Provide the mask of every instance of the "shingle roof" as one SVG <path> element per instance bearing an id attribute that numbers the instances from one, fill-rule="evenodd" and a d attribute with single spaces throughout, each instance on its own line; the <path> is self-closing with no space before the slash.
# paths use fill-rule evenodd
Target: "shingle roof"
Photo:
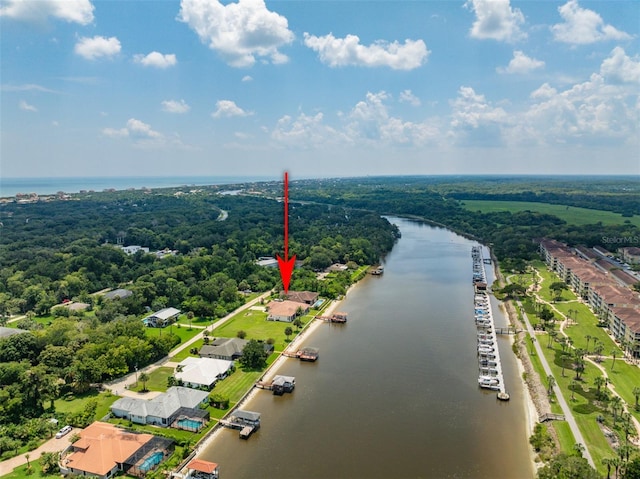
<path id="1" fill-rule="evenodd" d="M 128 411 L 132 415 L 144 417 L 149 416 L 164 418 L 168 418 L 177 411 L 180 407 L 195 408 L 208 396 L 208 392 L 185 387 L 174 386 L 170 388 L 164 393 L 150 400 L 135 398 L 124 397 L 113 403 L 112 408 Z"/>
<path id="2" fill-rule="evenodd" d="M 216 382 L 217 377 L 226 373 L 233 365 L 233 361 L 210 358 L 201 358 L 189 357 L 178 364 L 182 367 L 182 372 L 176 372 L 175 377 L 187 383 L 197 384 L 209 386 Z"/>

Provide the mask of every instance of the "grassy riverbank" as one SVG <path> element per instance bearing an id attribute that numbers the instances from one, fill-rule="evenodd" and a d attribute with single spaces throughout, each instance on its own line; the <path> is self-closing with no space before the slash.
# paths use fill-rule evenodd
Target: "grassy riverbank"
<path id="1" fill-rule="evenodd" d="M 630 426 L 626 426 L 621 417 L 621 408 L 617 406 L 614 398 L 618 395 L 623 399 L 627 409 L 637 420 L 640 416 L 634 407 L 635 399 L 633 388 L 640 384 L 640 368 L 623 360 L 623 352 L 608 334 L 607 330 L 598 325 L 598 318 L 570 291 L 564 291 L 558 300 L 548 286 L 560 280 L 541 262 L 535 262 L 531 271 L 526 274 L 509 276 L 509 282 L 521 284 L 529 289 L 526 297 L 521 298 L 524 310 L 532 324 L 537 327 L 534 341 L 538 342 L 551 368 L 553 380 L 570 406 L 573 416 L 600 473 L 607 473 L 601 460 L 617 456 L 616 445 L 625 442 L 625 427 L 630 427 L 635 435 L 631 416 L 627 416 Z M 575 454 L 575 440 L 565 421 L 554 421 L 553 425 L 560 450 L 569 454 Z M 525 349 L 543 387 L 548 388 L 548 378 L 532 347 L 531 340 L 527 334 Z M 543 323 L 537 315 L 544 305 L 553 312 L 555 318 L 542 329 Z M 550 398 L 552 412 L 561 413 L 553 394 Z M 617 443 L 607 436 L 604 432 L 611 433 L 616 437 Z M 614 366 L 613 355 L 617 357 Z M 606 378 L 608 385 L 602 384 Z"/>

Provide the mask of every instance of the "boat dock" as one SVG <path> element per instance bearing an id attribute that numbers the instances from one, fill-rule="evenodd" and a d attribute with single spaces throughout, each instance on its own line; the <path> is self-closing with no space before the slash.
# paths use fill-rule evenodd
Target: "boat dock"
<path id="1" fill-rule="evenodd" d="M 477 345 L 479 369 L 478 384 L 480 388 L 498 391 L 498 400 L 509 400 L 509 395 L 506 391 L 496 336 L 498 334 L 504 334 L 504 329 L 496 330 L 487 289 L 486 274 L 484 264 L 490 264 L 490 260 L 484 259 L 481 246 L 472 247 L 474 298 L 474 317 L 477 329 Z"/>
<path id="2" fill-rule="evenodd" d="M 253 432 L 257 431 L 260 427 L 260 413 L 243 410 L 236 410 L 228 420 L 221 419 L 219 423 L 224 426 L 232 429 L 236 429 L 240 430 L 239 435 L 240 439 L 248 439 Z"/>
<path id="3" fill-rule="evenodd" d="M 343 324 L 347 322 L 348 313 L 344 312 L 336 312 L 329 316 L 315 316 L 315 319 L 331 323 L 336 323 Z"/>
<path id="4" fill-rule="evenodd" d="M 273 395 L 282 395 L 285 393 L 291 393 L 295 388 L 295 377 L 289 376 L 276 375 L 272 380 L 268 382 L 264 381 L 259 381 L 254 385 L 258 388 L 273 391 Z"/>
<path id="5" fill-rule="evenodd" d="M 307 347 L 294 352 L 286 351 L 282 353 L 283 356 L 293 358 L 299 359 L 303 361 L 308 361 L 312 362 L 316 361 L 319 357 L 319 349 L 312 347 Z"/>

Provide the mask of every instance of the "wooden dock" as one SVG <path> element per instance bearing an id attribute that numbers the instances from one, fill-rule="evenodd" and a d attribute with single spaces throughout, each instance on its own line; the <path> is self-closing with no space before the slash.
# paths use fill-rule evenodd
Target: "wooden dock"
<path id="1" fill-rule="evenodd" d="M 345 312 L 336 312 L 330 316 L 315 316 L 315 319 L 331 323 L 336 323 L 343 324 L 347 322 L 348 314 Z"/>
<path id="2" fill-rule="evenodd" d="M 554 420 L 561 420 L 561 421 L 565 420 L 565 416 L 561 414 L 547 413 L 539 416 L 539 422 L 544 422 Z"/>

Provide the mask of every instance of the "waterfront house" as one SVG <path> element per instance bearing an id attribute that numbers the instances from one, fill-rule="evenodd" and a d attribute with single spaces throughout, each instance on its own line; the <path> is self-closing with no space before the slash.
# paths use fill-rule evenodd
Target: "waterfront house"
<path id="1" fill-rule="evenodd" d="M 267 318 L 268 320 L 273 321 L 292 322 L 300 314 L 306 314 L 309 310 L 309 304 L 286 300 L 284 301 L 273 301 L 269 303 L 268 308 L 269 314 Z"/>
<path id="2" fill-rule="evenodd" d="M 237 338 L 217 338 L 209 345 L 203 345 L 198 354 L 201 357 L 220 359 L 231 361 L 239 359 L 243 353 L 244 347 L 248 344 L 248 340 Z M 265 351 L 268 356 L 273 352 L 274 348 L 272 344 L 263 343 Z"/>
<path id="3" fill-rule="evenodd" d="M 163 328 L 176 320 L 179 315 L 180 315 L 181 311 L 177 309 L 172 307 L 168 307 L 160 310 L 150 315 L 143 319 L 143 321 L 147 326 L 152 327 L 158 327 Z"/>
<path id="4" fill-rule="evenodd" d="M 244 348 L 248 342 L 248 340 L 237 338 L 216 338 L 208 345 L 203 345 L 198 354 L 202 357 L 227 360 L 230 361 L 238 359 L 242 356 Z"/>
<path id="5" fill-rule="evenodd" d="M 176 369 L 175 378 L 182 381 L 185 386 L 195 388 L 205 388 L 209 390 L 214 386 L 217 381 L 223 379 L 233 371 L 234 367 L 233 361 L 219 359 L 200 357 L 202 358 L 189 357 L 179 363 Z"/>
<path id="6" fill-rule="evenodd" d="M 93 476 L 102 479 L 108 479 L 120 473 L 143 476 L 150 470 L 155 467 L 173 451 L 173 441 L 148 434 L 131 432 L 108 423 L 100 422 L 94 422 L 79 433 L 80 439 L 69 446 L 60 459 L 60 471 L 65 475 Z"/>
<path id="7" fill-rule="evenodd" d="M 318 293 L 307 291 L 290 291 L 284 296 L 286 300 L 294 301 L 300 303 L 304 303 L 308 305 L 312 305 L 316 303 L 318 299 L 319 295 Z"/>
<path id="8" fill-rule="evenodd" d="M 111 412 L 114 417 L 130 420 L 135 423 L 156 425 L 166 427 L 171 426 L 178 417 L 187 417 L 202 421 L 208 419 L 208 412 L 199 407 L 205 403 L 209 393 L 191 388 L 174 386 L 169 388 L 166 392 L 152 399 L 147 399 L 124 397 L 114 402 L 111 407 Z"/>

